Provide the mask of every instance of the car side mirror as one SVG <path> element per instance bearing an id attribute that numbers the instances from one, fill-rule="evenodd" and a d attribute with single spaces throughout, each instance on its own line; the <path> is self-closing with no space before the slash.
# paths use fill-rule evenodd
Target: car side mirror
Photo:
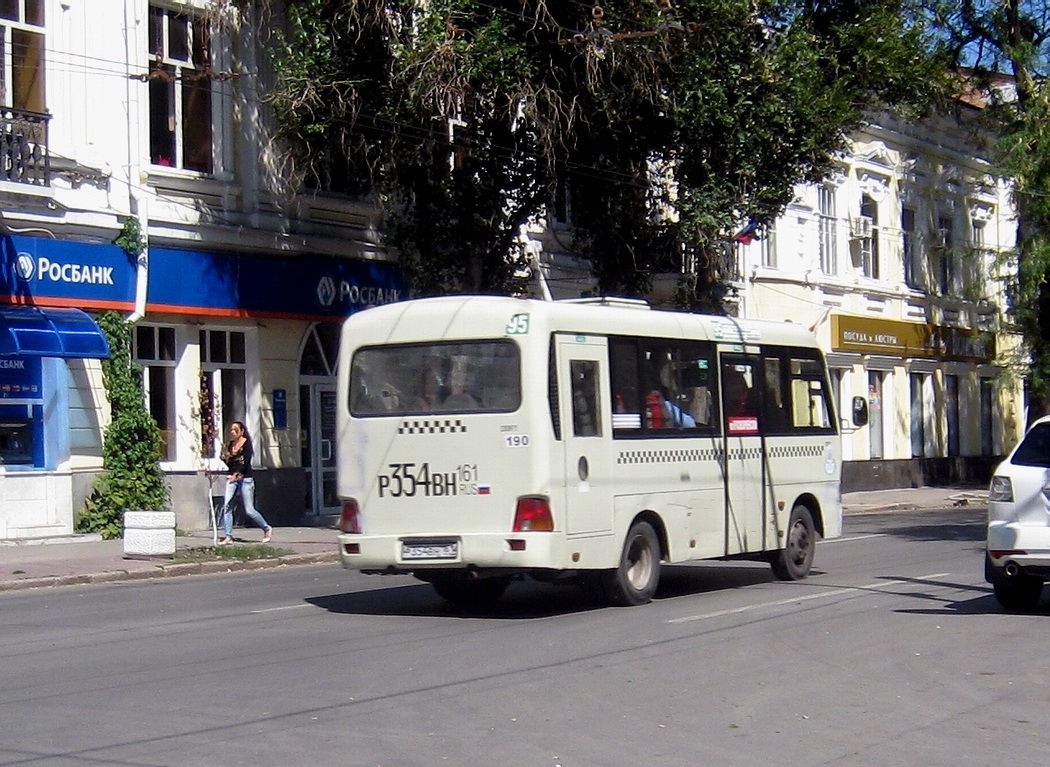
<path id="1" fill-rule="evenodd" d="M 866 399 L 861 396 L 855 396 L 852 400 L 852 420 L 854 425 L 859 427 L 868 424 L 868 404 Z"/>

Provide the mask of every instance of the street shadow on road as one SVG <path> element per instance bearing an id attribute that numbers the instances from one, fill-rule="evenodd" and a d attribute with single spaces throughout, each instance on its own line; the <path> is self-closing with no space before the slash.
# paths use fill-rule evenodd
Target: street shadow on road
<path id="1" fill-rule="evenodd" d="M 511 584 L 504 595 L 494 604 L 482 607 L 464 607 L 446 602 L 427 584 L 413 582 L 408 585 L 311 597 L 306 602 L 334 613 L 358 615 L 455 617 L 512 620 L 523 620 L 610 608 L 599 596 L 575 583 L 552 584 L 526 579 Z M 768 565 L 752 563 L 733 563 L 665 565 L 661 570 L 660 586 L 655 596 L 656 601 L 738 588 L 771 582 L 774 578 Z M 822 572 L 814 570 L 811 576 L 818 576 Z"/>
<path id="2" fill-rule="evenodd" d="M 328 595 L 306 599 L 310 604 L 335 613 L 360 615 L 431 617 L 452 617 L 520 620 L 553 616 L 596 609 L 603 606 L 581 588 L 574 585 L 554 585 L 527 580 L 511 584 L 503 596 L 494 604 L 476 607 L 467 607 L 448 603 L 438 595 L 429 584 L 421 584 Z"/>
<path id="3" fill-rule="evenodd" d="M 859 533 L 876 533 L 916 541 L 984 541 L 986 526 L 986 515 L 982 512 L 968 512 L 964 515 L 957 512 L 928 512 L 919 523 L 909 523 L 917 517 L 909 517 L 908 522 L 895 524 L 899 518 L 888 515 L 878 518 L 872 517 L 850 521 L 850 534 L 855 535 Z"/>
<path id="4" fill-rule="evenodd" d="M 894 611 L 900 614 L 929 615 L 981 615 L 992 614 L 1041 616 L 1050 615 L 1050 589 L 1044 590 L 1043 600 L 1038 607 L 1031 611 L 1011 612 L 1004 610 L 999 604 L 992 591 L 992 587 L 986 584 L 978 585 L 963 583 L 951 583 L 941 580 L 886 576 L 887 580 L 896 583 L 903 583 L 911 585 L 930 585 L 934 591 L 928 592 L 900 591 L 901 595 L 928 601 L 928 607 L 922 607 L 901 609 Z M 936 591 L 942 592 L 946 586 L 952 588 L 973 593 L 973 598 L 957 599 L 947 599 Z"/>

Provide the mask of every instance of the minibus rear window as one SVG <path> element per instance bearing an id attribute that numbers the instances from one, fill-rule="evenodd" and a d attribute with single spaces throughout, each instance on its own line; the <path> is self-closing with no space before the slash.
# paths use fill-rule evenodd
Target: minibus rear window
<path id="1" fill-rule="evenodd" d="M 361 348 L 355 353 L 351 365 L 349 393 L 351 415 L 356 417 L 464 413 L 509 412 L 517 410 L 521 403 L 520 348 L 511 340 L 493 341 L 447 342 Z"/>

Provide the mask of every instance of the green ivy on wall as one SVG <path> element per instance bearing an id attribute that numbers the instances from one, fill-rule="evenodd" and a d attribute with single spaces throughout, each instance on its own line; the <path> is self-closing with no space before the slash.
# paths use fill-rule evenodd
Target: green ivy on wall
<path id="1" fill-rule="evenodd" d="M 121 537 L 123 511 L 128 510 L 164 510 L 168 505 L 169 491 L 159 464 L 161 455 L 161 437 L 159 429 L 145 407 L 141 367 L 132 363 L 132 325 L 119 313 L 110 311 L 102 315 L 98 322 L 110 345 L 111 357 L 102 361 L 103 383 L 111 408 L 112 418 L 104 433 L 103 450 L 104 473 L 97 478 L 83 509 L 78 513 L 76 529 L 81 532 L 96 532 L 108 539 Z"/>

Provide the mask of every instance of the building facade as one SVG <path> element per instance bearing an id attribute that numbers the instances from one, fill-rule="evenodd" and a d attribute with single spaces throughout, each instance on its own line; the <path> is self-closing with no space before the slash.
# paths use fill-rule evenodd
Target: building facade
<path id="1" fill-rule="evenodd" d="M 163 462 L 180 528 L 205 528 L 217 489 L 210 478 L 229 421 L 242 420 L 255 440 L 259 505 L 273 523 L 320 521 L 335 512 L 335 367 L 340 319 L 360 308 L 407 298 L 407 288 L 381 246 L 375 206 L 334 195 L 289 193 L 281 158 L 272 148 L 264 99 L 269 66 L 257 40 L 253 4 L 187 0 L 134 0 L 103 4 L 66 0 L 13 0 L 0 4 L 0 259 L 0 539 L 67 535 L 102 466 L 102 441 L 109 414 L 99 360 L 108 350 L 93 317 L 111 309 L 134 321 L 134 361 L 143 366 L 147 405 L 163 433 Z M 1007 186 L 994 177 L 966 128 L 950 118 L 913 125 L 878 116 L 856 137 L 832 178 L 803 188 L 775 226 L 737 251 L 736 312 L 743 316 L 811 324 L 830 361 L 842 416 L 861 398 L 869 423 L 845 432 L 846 489 L 976 478 L 1016 439 L 1023 425 L 1021 384 L 1005 373 L 1017 340 L 1003 332 L 999 255 L 1013 246 L 1014 224 Z M 587 285 L 588 266 L 571 257 L 571 206 L 522 233 L 554 297 L 576 297 Z M 137 225 L 143 249 L 117 246 L 137 241 Z"/>
<path id="2" fill-rule="evenodd" d="M 134 321 L 134 357 L 143 367 L 147 404 L 163 433 L 163 466 L 180 528 L 206 528 L 214 489 L 205 471 L 222 467 L 217 458 L 229 421 L 242 420 L 255 440 L 260 506 L 272 523 L 308 522 L 336 511 L 334 476 L 334 375 L 339 321 L 355 310 L 405 297 L 404 285 L 378 245 L 374 207 L 324 195 L 289 195 L 282 182 L 283 170 L 271 147 L 263 102 L 268 67 L 254 38 L 250 5 L 138 0 L 107 4 L 46 0 L 14 0 L 0 5 L 0 38 L 4 52 L 0 124 L 0 539 L 67 535 L 102 466 L 102 438 L 109 415 L 98 359 L 108 352 L 92 317 L 112 309 Z M 120 234 L 133 235 L 136 222 L 144 235 L 141 253 L 114 244 Z"/>
<path id="3" fill-rule="evenodd" d="M 1017 224 L 1007 181 L 996 177 L 984 154 L 985 146 L 964 112 L 961 117 L 942 117 L 913 124 L 878 114 L 850 141 L 850 152 L 841 158 L 836 172 L 819 184 L 800 186 L 790 207 L 762 237 L 738 248 L 739 270 L 736 282 L 739 312 L 745 316 L 806 322 L 826 351 L 841 415 L 849 421 L 855 406 L 865 403 L 869 420 L 862 426 L 847 425 L 843 436 L 844 490 L 987 481 L 997 459 L 1016 442 L 1024 427 L 1023 380 L 1018 374 L 1019 337 L 1010 333 L 1004 315 L 1008 254 L 1015 245 Z"/>

